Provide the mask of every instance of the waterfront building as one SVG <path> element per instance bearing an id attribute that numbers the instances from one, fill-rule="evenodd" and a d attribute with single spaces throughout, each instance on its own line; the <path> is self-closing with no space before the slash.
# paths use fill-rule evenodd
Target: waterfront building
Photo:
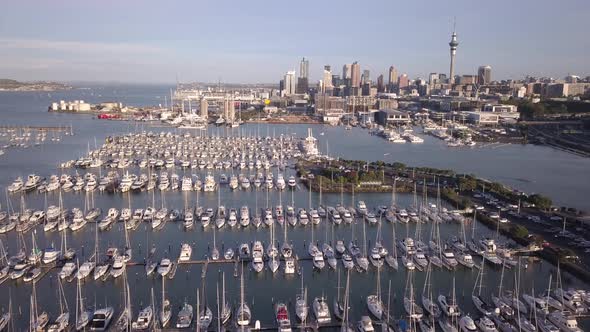
<path id="1" fill-rule="evenodd" d="M 50 106 L 50 110 L 53 111 L 72 111 L 77 112 L 90 111 L 92 106 L 88 103 L 87 103 L 82 100 L 76 100 L 67 102 L 63 100 L 60 100 L 59 103 L 55 102 L 53 102 Z M 117 106 L 119 106 L 118 104 L 117 102 Z"/>
<path id="2" fill-rule="evenodd" d="M 492 70 L 491 66 L 487 65 L 485 66 L 481 66 L 478 68 L 477 83 L 479 85 L 485 85 L 490 84 L 491 80 L 491 70 Z"/>
<path id="3" fill-rule="evenodd" d="M 499 115 L 497 114 L 492 113 L 488 112 L 468 112 L 467 115 L 467 120 L 472 123 L 479 125 L 494 125 L 498 124 L 499 120 Z"/>
<path id="4" fill-rule="evenodd" d="M 387 127 L 389 125 L 396 126 L 407 124 L 411 122 L 411 118 L 409 113 L 397 110 L 387 109 L 381 109 L 375 113 L 375 119 L 377 123 Z"/>

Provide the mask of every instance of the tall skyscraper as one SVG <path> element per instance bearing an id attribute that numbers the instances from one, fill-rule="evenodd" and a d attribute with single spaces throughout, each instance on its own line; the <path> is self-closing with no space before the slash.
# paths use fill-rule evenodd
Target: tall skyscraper
<path id="1" fill-rule="evenodd" d="M 366 69 L 362 71 L 364 72 L 363 73 L 361 77 L 361 85 L 370 82 L 370 71 Z"/>
<path id="2" fill-rule="evenodd" d="M 284 95 L 291 95 L 295 94 L 296 84 L 295 75 L 295 71 L 289 71 L 285 74 L 284 79 Z"/>
<path id="3" fill-rule="evenodd" d="M 361 81 L 360 72 L 360 65 L 355 61 L 351 66 L 351 87 L 355 88 L 359 88 L 360 86 Z"/>
<path id="4" fill-rule="evenodd" d="M 333 90 L 333 86 L 331 68 L 329 65 L 325 65 L 327 66 L 324 66 L 323 76 L 322 83 L 322 92 L 325 93 L 329 91 Z"/>
<path id="5" fill-rule="evenodd" d="M 380 93 L 385 91 L 384 81 L 384 77 L 382 74 L 378 76 L 377 81 L 377 91 L 380 92 Z"/>
<path id="6" fill-rule="evenodd" d="M 351 79 L 351 71 L 352 65 L 350 64 L 346 64 L 343 66 L 342 79 L 344 80 Z"/>
<path id="7" fill-rule="evenodd" d="M 202 119 L 207 119 L 208 117 L 208 100 L 203 97 L 201 97 L 200 104 L 200 115 Z"/>
<path id="8" fill-rule="evenodd" d="M 451 84 L 454 83 L 454 71 L 455 59 L 457 47 L 459 44 L 457 40 L 457 35 L 455 31 L 455 29 L 453 29 L 451 40 L 449 43 L 450 49 L 450 58 L 451 56 L 450 63 L 450 67 L 449 80 Z"/>
<path id="9" fill-rule="evenodd" d="M 304 58 L 306 57 L 303 57 L 300 63 L 300 67 L 299 76 L 301 78 L 309 78 L 309 61 Z"/>
<path id="10" fill-rule="evenodd" d="M 391 85 L 395 84 L 397 83 L 398 75 L 397 69 L 393 66 L 390 66 L 389 71 L 388 80 L 388 84 Z"/>
<path id="11" fill-rule="evenodd" d="M 492 69 L 491 66 L 487 65 L 485 66 L 480 66 L 478 69 L 478 74 L 477 81 L 478 85 L 485 85 L 490 83 L 491 81 L 491 73 Z"/>
<path id="12" fill-rule="evenodd" d="M 388 91 L 390 92 L 394 92 L 396 89 L 397 84 L 398 80 L 398 73 L 397 69 L 393 66 L 390 66 L 388 74 Z"/>

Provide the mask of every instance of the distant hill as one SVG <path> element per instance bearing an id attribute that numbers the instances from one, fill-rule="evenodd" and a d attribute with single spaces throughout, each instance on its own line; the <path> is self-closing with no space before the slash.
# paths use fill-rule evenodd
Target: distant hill
<path id="1" fill-rule="evenodd" d="M 47 82 L 43 81 L 37 82 L 22 82 L 12 79 L 5 79 L 0 78 L 0 91 L 45 91 L 68 90 L 73 88 L 68 85 L 56 82 Z"/>

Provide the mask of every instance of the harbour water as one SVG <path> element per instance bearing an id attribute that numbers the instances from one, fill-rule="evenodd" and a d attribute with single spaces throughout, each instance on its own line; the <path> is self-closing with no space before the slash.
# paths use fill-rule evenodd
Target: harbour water
<path id="1" fill-rule="evenodd" d="M 344 128 L 319 125 L 282 125 L 250 124 L 240 128 L 241 133 L 269 135 L 294 132 L 298 137 L 305 136 L 307 128 L 313 128 L 320 150 L 336 157 L 374 161 L 381 160 L 389 162 L 398 161 L 411 166 L 421 166 L 452 169 L 503 183 L 528 193 L 540 193 L 552 198 L 555 204 L 589 210 L 590 206 L 585 197 L 590 196 L 590 188 L 587 184 L 589 178 L 590 158 L 585 158 L 543 146 L 512 144 L 501 144 L 470 148 L 449 148 L 441 141 L 428 135 L 420 135 L 426 141 L 422 144 L 392 144 L 382 139 L 369 135 L 366 130 L 357 127 L 347 132 Z M 86 152 L 88 141 L 92 146 L 95 139 L 100 143 L 106 135 L 126 132 L 137 128 L 135 124 L 115 121 L 97 121 L 88 116 L 44 112 L 52 101 L 81 99 L 92 103 L 108 101 L 119 101 L 125 104 L 139 106 L 164 104 L 164 98 L 169 95 L 171 86 L 133 85 L 89 86 L 84 89 L 46 93 L 18 92 L 0 93 L 0 124 L 11 125 L 38 125 L 67 126 L 73 124 L 78 134 L 74 140 L 65 140 L 57 148 L 43 147 L 43 159 L 34 153 L 36 159 L 30 159 L 20 154 L 15 155 L 9 151 L 0 161 L 0 170 L 4 175 L 0 181 L 3 185 L 14 176 L 34 169 L 32 161 L 54 165 L 57 161 L 76 157 Z M 224 134 L 226 130 L 210 128 L 209 133 Z M 239 133 L 235 128 L 229 134 Z"/>
<path id="2" fill-rule="evenodd" d="M 448 148 L 434 138 L 426 136 L 423 144 L 393 145 L 358 128 L 346 132 L 343 128 L 317 125 L 282 125 L 250 124 L 237 129 L 208 128 L 210 135 L 267 135 L 294 134 L 301 138 L 311 126 L 322 150 L 337 158 L 398 161 L 411 165 L 453 169 L 459 172 L 466 172 L 508 184 L 528 192 L 541 192 L 553 198 L 556 203 L 587 209 L 590 190 L 587 185 L 590 160 L 543 147 L 524 145 L 493 146 L 482 148 Z M 60 162 L 80 157 L 91 147 L 102 144 L 106 136 L 141 130 L 177 130 L 119 121 L 98 121 L 89 116 L 48 113 L 45 108 L 53 100 L 83 99 L 92 102 L 115 100 L 136 105 L 161 104 L 170 87 L 146 87 L 124 86 L 51 93 L 0 93 L 0 125 L 73 126 L 75 137 L 66 136 L 58 143 L 18 150 L 8 150 L 0 159 L 0 188 L 4 188 L 16 177 L 34 173 L 46 176 L 63 173 L 56 168 Z M 193 230 L 185 231 L 181 222 L 169 222 L 162 230 L 153 231 L 147 222 L 129 233 L 134 262 L 142 263 L 150 247 L 155 246 L 155 258 L 177 259 L 181 242 L 190 243 L 193 249 L 192 259 L 203 259 L 213 244 L 213 232 L 211 228 L 204 230 L 197 224 Z M 166 280 L 166 296 L 172 301 L 173 321 L 184 300 L 196 305 L 196 290 L 205 284 L 205 300 L 215 313 L 216 283 L 220 282 L 220 273 L 225 273 L 228 300 L 235 306 L 239 300 L 239 278 L 234 277 L 234 264 L 210 264 L 205 278 L 201 279 L 202 264 L 181 264 L 172 280 Z M 274 325 L 273 302 L 288 302 L 293 322 L 295 295 L 300 292 L 301 280 L 299 275 L 285 275 L 281 269 L 274 276 L 267 268 L 258 274 L 245 264 L 245 298 L 252 309 L 253 320 L 260 320 L 264 326 Z M 457 298 L 462 309 L 478 317 L 471 298 L 478 270 L 459 267 L 454 271 L 435 268 L 432 279 L 434 295 L 449 294 L 454 277 L 457 287 Z M 279 203 L 278 191 L 231 191 L 225 184 L 219 193 L 199 193 L 199 206 L 216 208 L 219 200 L 228 208 L 275 206 Z M 506 270 L 503 277 L 504 289 L 512 289 L 515 278 L 521 281 L 520 292 L 539 292 L 547 287 L 550 273 L 555 278 L 557 268 L 546 262 L 533 262 L 523 259 L 521 269 Z M 311 261 L 301 261 L 303 279 L 308 291 L 308 305 L 317 296 L 326 295 L 330 304 L 337 295 L 336 280 L 339 273 L 344 286 L 345 274 L 340 262 L 336 271 L 325 268 L 321 271 L 314 271 Z M 28 328 L 31 283 L 7 280 L 0 285 L 0 308 L 7 311 L 9 294 L 12 300 L 18 331 Z M 113 306 L 119 315 L 122 305 L 122 279 L 104 281 L 87 280 L 83 283 L 82 290 L 87 305 L 91 307 Z M 146 277 L 143 265 L 127 267 L 134 314 L 150 303 L 150 289 L 154 289 L 156 304 L 160 305 L 161 277 Z M 351 321 L 355 322 L 367 313 L 365 297 L 375 292 L 377 270 L 371 267 L 367 273 L 351 272 Z M 409 274 L 400 264 L 399 271 L 383 267 L 380 274 L 383 301 L 387 303 L 389 282 L 391 282 L 391 314 L 398 319 L 403 315 L 403 299 Z M 362 246 L 363 220 L 358 218 L 353 225 L 334 226 L 326 220 L 313 228 L 314 240 L 319 242 L 341 240 L 347 243 L 354 237 Z M 231 229 L 226 226 L 215 234 L 217 247 L 237 247 L 240 243 L 258 240 L 268 244 L 271 235 L 268 228 Z M 105 213 L 111 207 L 144 208 L 152 203 L 152 194 L 144 193 L 126 195 L 94 192 L 94 203 Z M 59 311 L 57 304 L 57 269 L 53 269 L 36 284 L 39 311 L 47 311 L 54 319 Z M 80 262 L 91 255 L 95 245 L 95 224 L 89 224 L 80 231 L 68 234 L 68 245 L 77 248 Z M 288 227 L 288 237 L 299 257 L 307 257 L 307 245 L 311 240 L 312 225 Z M 391 224 L 383 221 L 381 231 L 384 245 L 391 251 L 393 226 L 399 239 L 408 236 L 417 238 L 415 224 Z M 117 223 L 112 229 L 99 233 L 99 247 L 103 253 L 110 245 L 122 248 L 125 244 L 123 223 Z M 165 198 L 167 207 L 182 210 L 187 202 L 192 206 L 196 205 L 197 193 L 167 192 Z M 284 206 L 292 200 L 296 208 L 309 208 L 309 195 L 300 184 L 295 192 L 285 191 L 280 198 Z M 483 294 L 487 295 L 498 292 L 501 269 L 485 267 Z M 33 233 L 41 250 L 52 244 L 58 248 L 62 237 L 56 232 L 44 232 L 41 225 Z M 26 194 L 26 207 L 41 209 L 47 204 L 57 204 L 57 194 Z M 365 201 L 370 209 L 390 204 L 390 194 L 356 194 L 355 199 Z M 346 206 L 353 205 L 351 195 L 323 194 L 323 204 L 333 206 L 343 201 Z M 84 207 L 84 194 L 68 193 L 63 195 L 65 208 Z M 64 285 L 71 315 L 75 316 L 76 283 L 72 282 Z M 15 253 L 18 246 L 15 231 L 0 236 L 9 253 Z M 440 230 L 443 241 L 460 232 L 460 224 L 444 223 Z M 588 284 L 563 272 L 562 281 L 566 287 L 589 288 Z M 419 298 L 424 282 L 425 272 L 413 272 L 414 286 Z M 377 228 L 365 225 L 368 251 L 375 241 Z M 410 206 L 413 196 L 399 194 L 396 199 L 399 206 Z M 478 224 L 475 231 L 478 237 L 486 235 L 496 237 L 495 232 Z M 426 243 L 430 238 L 432 224 L 424 224 L 420 234 Z M 283 243 L 284 227 L 276 226 L 276 240 Z M 318 193 L 311 193 L 311 206 L 319 205 Z M 153 198 L 158 207 L 163 199 L 158 191 Z M 10 199 L 17 209 L 21 198 L 17 195 Z M 29 232 L 25 239 L 29 250 L 32 236 Z M 205 174 L 199 171 L 186 170 L 203 178 Z M 582 328 L 590 328 L 587 320 L 582 320 Z M 182 177 L 184 171 L 178 168 L 177 173 Z M 500 236 L 499 242 L 510 242 Z M 231 171 L 217 171 L 217 175 Z"/>

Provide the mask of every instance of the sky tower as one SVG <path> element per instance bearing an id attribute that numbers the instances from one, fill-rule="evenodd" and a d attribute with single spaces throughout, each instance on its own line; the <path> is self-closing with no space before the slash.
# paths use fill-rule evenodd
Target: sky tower
<path id="1" fill-rule="evenodd" d="M 459 44 L 457 40 L 457 35 L 455 31 L 455 23 L 454 26 L 452 35 L 450 43 L 449 41 L 450 51 L 450 58 L 451 56 L 450 62 L 450 66 L 449 81 L 452 85 L 454 82 L 454 70 L 455 58 L 457 47 Z"/>

